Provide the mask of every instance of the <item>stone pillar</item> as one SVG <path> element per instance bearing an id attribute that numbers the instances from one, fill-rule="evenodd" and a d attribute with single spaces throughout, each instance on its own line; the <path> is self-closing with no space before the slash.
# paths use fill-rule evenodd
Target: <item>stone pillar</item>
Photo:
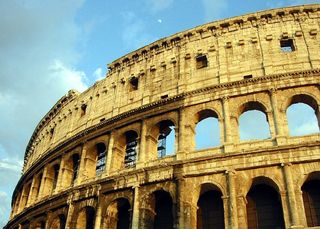
<path id="1" fill-rule="evenodd" d="M 100 196 L 99 195 L 97 208 L 96 212 L 95 221 L 94 227 L 95 229 L 99 229 L 101 228 L 102 212 L 102 205 Z"/>
<path id="2" fill-rule="evenodd" d="M 45 182 L 45 177 L 47 177 L 48 170 L 47 166 L 45 167 L 44 168 L 43 173 L 40 184 L 41 184 L 39 191 L 38 198 L 39 200 L 42 199 L 43 195 L 44 197 Z"/>
<path id="3" fill-rule="evenodd" d="M 277 90 L 274 88 L 273 88 L 269 90 L 270 102 L 271 100 L 272 111 L 274 122 L 275 135 L 276 139 L 278 145 L 285 144 L 285 140 L 283 127 L 283 123 L 280 117 L 277 101 Z"/>
<path id="4" fill-rule="evenodd" d="M 71 228 L 72 224 L 73 224 L 72 219 L 73 221 L 72 217 L 73 219 L 74 209 L 73 203 L 72 201 L 73 195 L 72 195 L 68 197 L 68 213 L 66 219 L 65 229 L 73 229 L 75 228 Z"/>
<path id="5" fill-rule="evenodd" d="M 222 100 L 222 105 L 223 117 L 224 123 L 223 121 L 224 127 L 223 125 L 224 130 L 223 145 L 224 143 L 225 152 L 228 152 L 232 151 L 233 145 L 233 133 L 231 132 L 238 132 L 238 129 L 234 130 L 236 129 L 231 130 L 232 125 L 231 121 L 234 121 L 232 120 L 231 120 L 229 108 L 229 98 L 227 97 L 223 97 Z"/>
<path id="6" fill-rule="evenodd" d="M 33 177 L 30 190 L 29 193 L 28 201 L 27 202 L 26 206 L 28 206 L 35 202 L 35 195 L 34 197 L 37 187 L 35 186 L 36 180 L 36 179 L 37 178 Z"/>
<path id="7" fill-rule="evenodd" d="M 105 171 L 106 175 L 109 175 L 110 173 L 111 168 L 111 164 L 113 152 L 114 139 L 114 135 L 112 131 L 109 136 L 109 140 L 108 145 L 106 161 L 106 166 Z"/>
<path id="8" fill-rule="evenodd" d="M 240 195 L 237 196 L 237 200 L 238 216 L 238 225 L 248 225 L 247 220 L 247 211 L 246 206 L 247 208 L 247 203 L 246 196 L 240 194 Z"/>
<path id="9" fill-rule="evenodd" d="M 134 200 L 133 205 L 132 220 L 132 224 L 131 228 L 134 229 L 140 228 L 139 227 L 139 218 L 140 212 L 139 214 L 140 204 L 139 189 L 139 185 L 137 185 L 133 187 L 134 189 Z"/>
<path id="10" fill-rule="evenodd" d="M 51 165 L 47 165 L 44 169 L 41 185 L 40 190 L 40 198 L 51 195 L 52 185 L 53 178 L 49 176 L 49 166 Z"/>
<path id="11" fill-rule="evenodd" d="M 286 188 L 286 198 L 288 198 L 288 202 L 287 200 L 288 206 L 288 211 L 290 223 L 290 228 L 303 228 L 300 224 L 298 215 L 297 214 L 297 207 L 295 197 L 294 187 L 293 184 L 291 172 L 289 166 L 291 166 L 291 164 L 286 164 L 282 163 L 281 165 L 284 179 Z"/>
<path id="12" fill-rule="evenodd" d="M 236 194 L 235 189 L 236 191 L 235 182 L 236 176 L 235 171 L 226 171 L 227 184 L 228 196 L 229 203 L 228 204 L 228 228 L 233 229 L 237 229 L 238 227 L 238 222 L 237 205 Z"/>
<path id="13" fill-rule="evenodd" d="M 141 127 L 140 142 L 140 149 L 138 153 L 137 168 L 143 168 L 145 163 L 147 159 L 146 153 L 149 153 L 147 152 L 146 151 L 146 144 L 147 126 L 145 120 L 143 120 L 142 123 Z"/>
<path id="14" fill-rule="evenodd" d="M 191 229 L 196 228 L 197 206 L 193 206 L 192 200 L 193 196 L 191 195 L 190 194 L 191 187 L 189 187 L 185 180 L 186 179 L 180 178 L 176 180 L 177 189 L 176 197 L 177 195 L 177 223 L 176 228 Z"/>
<path id="15" fill-rule="evenodd" d="M 83 143 L 80 156 L 80 162 L 79 167 L 78 174 L 77 178 L 75 182 L 75 185 L 83 183 L 81 182 L 87 178 L 86 166 L 85 168 L 86 160 L 86 145 L 87 144 Z"/>
<path id="16" fill-rule="evenodd" d="M 59 171 L 57 181 L 56 187 L 54 191 L 56 193 L 58 193 L 60 191 L 63 186 L 63 175 L 65 168 L 64 169 L 65 165 L 65 158 L 63 157 L 60 162 Z"/>
<path id="17" fill-rule="evenodd" d="M 187 120 L 187 115 L 185 109 L 180 109 L 179 112 L 179 119 L 178 128 L 174 129 L 178 132 L 176 133 L 177 139 L 177 144 L 174 146 L 177 146 L 176 153 L 177 151 L 177 158 L 178 160 L 183 159 L 185 158 L 187 153 L 190 151 L 194 150 L 195 146 L 194 143 L 194 139 L 191 138 L 194 136 L 194 131 L 191 124 L 187 122 L 190 122 L 190 120 Z"/>

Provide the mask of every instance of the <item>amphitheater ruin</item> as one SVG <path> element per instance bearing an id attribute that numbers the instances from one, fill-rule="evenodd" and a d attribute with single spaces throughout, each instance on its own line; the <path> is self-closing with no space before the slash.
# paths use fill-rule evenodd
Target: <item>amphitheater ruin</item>
<path id="1" fill-rule="evenodd" d="M 295 104 L 302 103 L 313 109 L 318 129 L 320 121 L 319 107 L 320 101 L 320 4 L 314 4 L 263 11 L 205 24 L 159 40 L 124 56 L 109 64 L 106 77 L 81 94 L 72 90 L 57 102 L 36 127 L 26 149 L 23 173 L 13 193 L 11 218 L 4 228 L 58 229 L 103 228 L 119 229 L 136 228 L 142 229 L 245 228 L 320 228 L 320 132 L 299 136 L 292 136 L 288 127 L 287 109 Z M 258 111 L 264 115 L 268 128 L 268 137 L 263 139 L 242 140 L 239 131 L 240 116 L 249 111 Z M 219 138 L 219 144 L 198 150 L 196 145 L 197 125 L 208 119 L 215 119 L 220 127 L 213 135 Z M 167 140 L 169 134 L 175 138 L 171 153 L 168 149 Z M 204 140 L 211 141 L 209 136 Z"/>

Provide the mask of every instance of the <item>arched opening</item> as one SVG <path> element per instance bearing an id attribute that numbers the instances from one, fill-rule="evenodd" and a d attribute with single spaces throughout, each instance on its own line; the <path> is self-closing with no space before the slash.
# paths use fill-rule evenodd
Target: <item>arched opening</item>
<path id="1" fill-rule="evenodd" d="M 307 223 L 308 227 L 311 227 L 320 226 L 320 186 L 319 173 L 313 173 L 309 178 L 303 185 L 301 189 L 302 191 L 304 206 Z"/>
<path id="2" fill-rule="evenodd" d="M 202 149 L 213 147 L 220 145 L 220 134 L 218 116 L 214 111 L 207 109 L 202 111 L 198 112 L 197 117 L 197 121 L 195 131 L 196 132 L 195 136 L 196 148 L 197 150 Z"/>
<path id="3" fill-rule="evenodd" d="M 175 136 L 175 126 L 173 122 L 169 120 L 165 120 L 158 123 L 159 131 L 158 142 L 157 147 L 158 157 L 160 158 L 165 157 L 165 156 L 174 154 Z"/>
<path id="4" fill-rule="evenodd" d="M 198 205 L 197 216 L 197 229 L 204 229 L 217 228 L 217 229 L 221 228 L 221 229 L 225 228 L 224 223 L 224 211 L 222 198 L 222 194 L 220 190 L 214 186 L 210 184 L 204 184 L 201 188 L 200 196 L 198 200 L 197 207 Z"/>
<path id="5" fill-rule="evenodd" d="M 73 154 L 72 157 L 72 176 L 71 185 L 74 185 L 77 178 L 78 178 L 79 168 L 80 162 L 80 158 L 79 154 Z"/>
<path id="6" fill-rule="evenodd" d="M 52 187 L 52 192 L 54 192 L 55 188 L 56 190 L 58 178 L 60 166 L 57 164 L 56 163 L 53 167 L 53 179 L 52 184 L 53 182 Z"/>
<path id="7" fill-rule="evenodd" d="M 37 177 L 36 179 L 35 186 L 36 187 L 35 194 L 35 200 L 38 199 L 40 192 L 41 185 L 43 174 L 44 173 L 40 173 Z"/>
<path id="8" fill-rule="evenodd" d="M 239 124 L 240 140 L 252 140 L 265 139 L 270 138 L 270 130 L 266 111 L 265 107 L 261 104 L 257 102 L 249 102 L 247 103 L 242 105 L 240 108 Z"/>
<path id="9" fill-rule="evenodd" d="M 98 175 L 102 174 L 105 169 L 106 161 L 107 149 L 105 144 L 103 143 L 98 143 L 96 146 L 97 155 L 96 170 L 96 175 Z"/>
<path id="10" fill-rule="evenodd" d="M 76 223 L 76 229 L 94 229 L 95 215 L 95 210 L 93 207 L 87 206 L 82 209 L 78 215 L 78 217 Z"/>
<path id="11" fill-rule="evenodd" d="M 154 222 L 154 229 L 172 229 L 173 227 L 173 208 L 172 210 L 173 203 L 172 199 L 169 193 L 164 191 L 156 191 L 154 194 L 155 200 L 155 204 L 154 209 L 155 213 Z"/>
<path id="12" fill-rule="evenodd" d="M 24 188 L 21 200 L 21 210 L 25 209 L 24 208 L 27 204 L 30 192 L 31 186 L 31 182 L 29 182 Z"/>
<path id="13" fill-rule="evenodd" d="M 279 193 L 272 187 L 268 184 L 259 182 L 255 182 L 252 186 L 246 197 L 247 201 L 247 207 L 246 205 L 247 213 L 247 217 L 248 229 L 275 228 L 285 228 L 283 216 L 283 213 L 281 201 Z"/>
<path id="14" fill-rule="evenodd" d="M 106 217 L 103 222 L 102 228 L 126 229 L 130 228 L 131 217 L 130 212 L 131 212 L 131 208 L 130 204 L 128 200 L 124 198 L 119 198 L 111 203 L 107 208 Z"/>
<path id="15" fill-rule="evenodd" d="M 310 134 L 317 133 L 319 132 L 320 124 L 320 117 L 318 105 L 316 100 L 310 96 L 302 94 L 296 95 L 291 98 L 289 102 L 289 105 L 286 112 L 288 124 L 289 132 L 290 136 L 298 136 Z"/>
<path id="16" fill-rule="evenodd" d="M 66 225 L 66 219 L 65 215 L 61 214 L 60 216 L 59 214 L 59 219 L 60 221 L 59 226 L 60 224 L 60 229 L 65 229 Z"/>
<path id="17" fill-rule="evenodd" d="M 133 132 L 132 130 L 125 133 L 126 141 L 125 156 L 124 163 L 125 167 L 130 167 L 135 166 L 136 162 L 137 152 L 138 139 L 138 135 L 134 130 Z"/>
<path id="18" fill-rule="evenodd" d="M 46 224 L 45 221 L 41 221 L 37 223 L 36 223 L 34 227 L 34 229 L 45 229 Z"/>
<path id="19" fill-rule="evenodd" d="M 51 229 L 65 229 L 66 220 L 65 215 L 61 214 L 55 218 L 54 219 L 49 227 Z"/>

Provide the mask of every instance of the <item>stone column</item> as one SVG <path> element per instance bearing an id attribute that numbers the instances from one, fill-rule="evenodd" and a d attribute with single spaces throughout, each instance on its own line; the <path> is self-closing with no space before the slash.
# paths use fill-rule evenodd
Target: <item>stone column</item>
<path id="1" fill-rule="evenodd" d="M 288 198 L 288 202 L 287 200 L 288 206 L 288 211 L 290 222 L 290 228 L 304 228 L 300 225 L 299 221 L 299 218 L 297 214 L 297 207 L 295 197 L 294 187 L 293 184 L 291 172 L 289 166 L 291 166 L 291 164 L 286 164 L 282 163 L 281 165 L 284 179 L 286 188 L 286 198 Z"/>
<path id="2" fill-rule="evenodd" d="M 228 196 L 229 203 L 228 204 L 228 228 L 233 229 L 237 229 L 238 227 L 238 222 L 237 205 L 236 194 L 235 189 L 236 191 L 235 183 L 236 175 L 235 171 L 226 171 L 227 184 Z"/>
<path id="3" fill-rule="evenodd" d="M 38 200 L 42 199 L 42 198 L 44 195 L 45 190 L 44 190 L 46 185 L 45 182 L 47 176 L 48 170 L 47 166 L 46 166 L 43 171 L 43 173 L 40 184 L 41 184 L 38 195 Z"/>
<path id="4" fill-rule="evenodd" d="M 86 160 L 86 144 L 84 143 L 83 142 L 80 156 L 80 162 L 78 171 L 78 175 L 76 181 L 75 180 L 75 185 L 79 184 L 83 183 L 81 182 L 87 178 L 86 166 L 85 168 Z"/>
<path id="5" fill-rule="evenodd" d="M 73 199 L 73 195 L 71 194 L 68 198 L 68 202 L 67 200 L 68 206 L 68 213 L 66 219 L 65 229 L 73 229 L 75 228 L 71 228 L 72 224 L 73 224 L 72 220 L 74 219 L 72 219 L 74 212 L 74 208 L 72 200 Z"/>
<path id="6" fill-rule="evenodd" d="M 132 220 L 132 224 L 131 228 L 134 229 L 140 228 L 139 227 L 139 218 L 140 212 L 139 214 L 140 204 L 139 189 L 139 185 L 136 185 L 132 188 L 134 188 L 134 200 L 133 205 Z"/>
<path id="7" fill-rule="evenodd" d="M 99 229 L 101 228 L 101 224 L 102 210 L 102 204 L 104 203 L 102 203 L 100 195 L 98 193 L 99 198 L 98 196 L 98 203 L 96 212 L 95 221 L 94 227 L 95 229 Z M 98 192 L 100 192 L 99 190 Z"/>
<path id="8" fill-rule="evenodd" d="M 35 177 L 33 177 L 30 190 L 29 193 L 28 201 L 27 202 L 26 206 L 28 206 L 35 202 L 35 197 L 34 195 L 36 191 L 37 187 L 35 187 L 35 183 L 36 181 Z"/>
<path id="9" fill-rule="evenodd" d="M 271 88 L 269 91 L 269 93 L 272 109 L 273 116 L 274 122 L 275 135 L 276 139 L 278 145 L 285 144 L 285 140 L 283 127 L 283 123 L 280 117 L 280 115 L 277 102 L 277 92 L 276 88 Z"/>
<path id="10" fill-rule="evenodd" d="M 246 196 L 245 196 L 241 194 L 237 196 L 237 201 L 238 207 L 237 205 L 238 211 L 238 225 L 248 225 L 247 220 L 247 211 L 246 206 L 247 208 L 247 203 Z"/>
<path id="11" fill-rule="evenodd" d="M 105 171 L 106 175 L 109 175 L 110 174 L 111 166 L 112 157 L 113 153 L 112 148 L 113 150 L 114 140 L 114 135 L 112 131 L 109 136 L 109 140 L 107 148 L 106 165 Z"/>
<path id="12" fill-rule="evenodd" d="M 191 138 L 194 136 L 194 131 L 191 124 L 190 125 L 190 120 L 187 120 L 187 115 L 185 109 L 180 109 L 179 112 L 179 119 L 178 128 L 174 129 L 177 131 L 177 144 L 174 146 L 177 146 L 176 153 L 177 151 L 177 159 L 184 159 L 186 156 L 187 152 L 194 150 L 195 146 L 194 143 L 194 139 Z"/>
<path id="13" fill-rule="evenodd" d="M 176 180 L 177 189 L 176 197 L 177 195 L 177 218 L 178 216 L 176 228 L 191 229 L 196 228 L 197 206 L 194 206 L 193 201 L 192 203 L 193 197 L 190 193 L 190 190 L 192 190 L 192 187 L 187 183 L 185 179 L 181 177 Z"/>
<path id="14" fill-rule="evenodd" d="M 224 143 L 225 152 L 229 152 L 232 151 L 233 145 L 233 137 L 231 121 L 232 121 L 230 116 L 229 105 L 229 98 L 227 97 L 223 97 L 222 100 L 222 105 L 223 117 L 224 123 L 223 121 L 224 127 L 224 135 L 223 140 L 224 138 L 223 145 Z M 233 132 L 238 131 L 238 129 L 233 129 Z"/>
<path id="15" fill-rule="evenodd" d="M 64 170 L 65 164 L 65 158 L 63 157 L 60 162 L 59 170 L 58 175 L 56 187 L 54 191 L 56 193 L 58 193 L 61 189 L 64 186 L 62 185 L 63 179 L 63 175 L 65 168 Z"/>
<path id="16" fill-rule="evenodd" d="M 146 144 L 147 126 L 145 120 L 143 120 L 142 123 L 141 127 L 140 142 L 140 149 L 138 153 L 137 168 L 143 168 L 145 163 L 147 159 L 146 153 L 149 153 L 147 152 L 146 151 Z"/>

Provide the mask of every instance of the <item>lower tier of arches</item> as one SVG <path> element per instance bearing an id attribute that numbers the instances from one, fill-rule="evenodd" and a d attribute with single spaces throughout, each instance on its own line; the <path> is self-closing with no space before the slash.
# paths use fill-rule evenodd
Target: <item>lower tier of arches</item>
<path id="1" fill-rule="evenodd" d="M 241 165 L 240 163 L 232 168 L 226 165 L 224 170 L 218 169 L 217 160 L 204 159 L 200 161 L 186 162 L 179 164 L 166 164 L 147 170 L 137 170 L 102 180 L 98 180 L 65 190 L 40 202 L 30 206 L 14 217 L 5 227 L 17 229 L 59 229 L 63 228 L 74 229 L 96 229 L 100 228 L 123 229 L 135 228 L 150 229 L 181 228 L 185 229 L 226 228 L 244 228 L 253 229 L 276 228 L 320 228 L 320 163 L 318 147 L 309 147 L 309 160 L 302 160 L 303 153 L 299 161 L 293 156 L 291 162 L 269 163 L 266 158 L 255 158 L 256 166 Z M 285 156 L 279 152 L 278 158 Z M 314 155 L 312 161 L 310 156 L 313 151 Z M 231 157 L 231 161 L 236 159 Z"/>

